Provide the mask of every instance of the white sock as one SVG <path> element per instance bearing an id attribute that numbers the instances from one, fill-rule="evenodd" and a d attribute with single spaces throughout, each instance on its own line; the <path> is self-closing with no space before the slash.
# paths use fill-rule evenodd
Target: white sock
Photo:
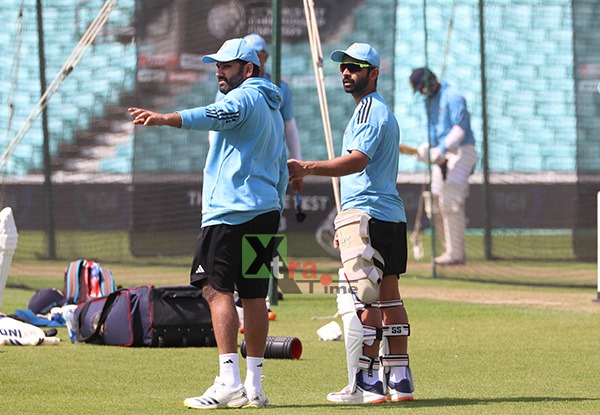
<path id="1" fill-rule="evenodd" d="M 246 389 L 253 388 L 259 391 L 262 391 L 262 386 L 261 381 L 263 365 L 264 361 L 264 357 L 251 357 L 249 356 L 246 358 L 247 362 L 247 370 L 246 379 L 244 383 L 246 388 Z"/>
<path id="2" fill-rule="evenodd" d="M 377 370 L 373 370 L 369 371 L 368 369 L 362 369 L 362 379 L 365 383 L 369 385 L 374 385 L 377 381 L 381 380 L 379 378 L 379 371 Z"/>
<path id="3" fill-rule="evenodd" d="M 231 353 L 227 354 L 219 354 L 220 373 L 219 378 L 221 382 L 230 387 L 236 387 L 241 384 L 241 380 L 239 366 L 239 358 L 237 353 Z"/>
<path id="4" fill-rule="evenodd" d="M 397 383 L 404 379 L 407 379 L 406 368 L 407 367 L 394 367 L 390 368 L 390 373 L 389 380 L 392 382 Z"/>

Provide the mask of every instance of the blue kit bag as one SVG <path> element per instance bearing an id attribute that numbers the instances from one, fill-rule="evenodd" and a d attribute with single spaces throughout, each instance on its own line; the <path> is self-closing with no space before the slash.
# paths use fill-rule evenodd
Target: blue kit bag
<path id="1" fill-rule="evenodd" d="M 79 342 L 108 345 L 164 347 L 216 346 L 209 307 L 200 290 L 192 286 L 155 287 L 150 285 L 131 288 L 120 289 L 104 297 L 89 299 L 75 310 L 76 326 L 76 337 Z"/>

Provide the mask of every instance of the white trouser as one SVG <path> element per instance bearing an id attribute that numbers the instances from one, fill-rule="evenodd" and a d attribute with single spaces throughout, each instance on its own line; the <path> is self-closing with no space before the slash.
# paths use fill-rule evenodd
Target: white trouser
<path id="1" fill-rule="evenodd" d="M 457 152 L 446 152 L 447 164 L 446 180 L 444 180 L 441 168 L 436 166 L 432 173 L 432 192 L 435 200 L 437 195 L 443 226 L 443 239 L 445 246 L 445 254 L 455 260 L 465 260 L 465 232 L 467 220 L 465 214 L 465 201 L 469 194 L 469 186 L 468 179 L 478 159 L 474 145 L 459 146 Z"/>
<path id="2" fill-rule="evenodd" d="M 439 237 L 443 248 L 446 249 L 443 218 L 441 214 L 439 202 L 439 196 L 434 194 L 433 199 L 429 191 L 423 191 L 422 196 L 426 215 L 429 220 L 433 220 L 435 231 L 435 235 Z"/>

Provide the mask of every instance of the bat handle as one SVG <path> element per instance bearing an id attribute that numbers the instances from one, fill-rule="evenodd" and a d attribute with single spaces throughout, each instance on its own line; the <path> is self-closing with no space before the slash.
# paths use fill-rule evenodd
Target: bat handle
<path id="1" fill-rule="evenodd" d="M 302 211 L 301 204 L 301 197 L 300 193 L 296 192 L 295 196 L 296 220 L 299 222 L 303 222 L 306 218 L 306 214 Z"/>

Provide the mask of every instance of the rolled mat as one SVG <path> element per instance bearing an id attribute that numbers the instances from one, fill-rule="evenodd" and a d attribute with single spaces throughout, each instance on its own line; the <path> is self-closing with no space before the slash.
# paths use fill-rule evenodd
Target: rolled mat
<path id="1" fill-rule="evenodd" d="M 264 354 L 265 358 L 295 359 L 299 359 L 302 353 L 302 343 L 297 337 L 273 336 L 268 336 Z M 244 338 L 240 345 L 240 351 L 243 357 L 246 358 L 246 343 Z"/>

